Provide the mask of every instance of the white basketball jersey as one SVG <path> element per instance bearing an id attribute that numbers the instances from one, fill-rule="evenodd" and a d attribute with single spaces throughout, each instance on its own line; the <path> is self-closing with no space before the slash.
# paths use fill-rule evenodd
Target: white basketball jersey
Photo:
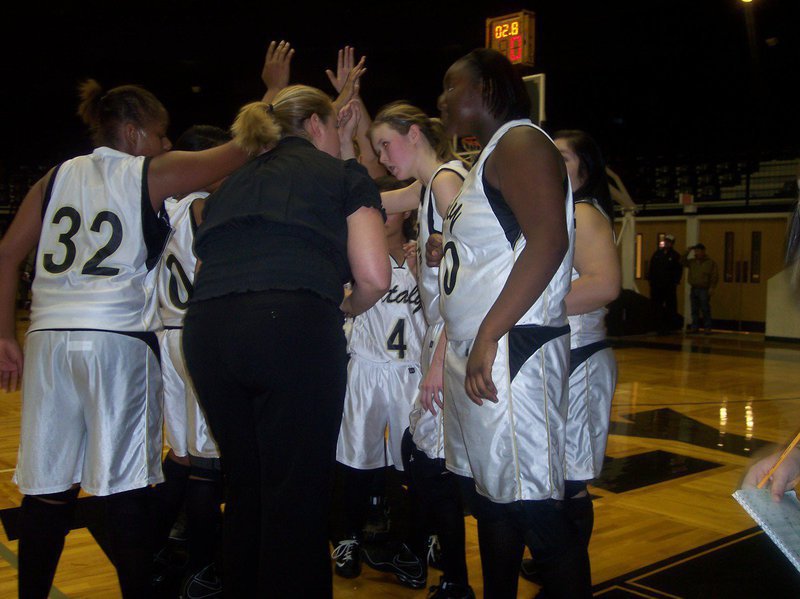
<path id="1" fill-rule="evenodd" d="M 490 201 L 484 187 L 483 176 L 485 163 L 504 134 L 512 128 L 522 126 L 537 128 L 528 118 L 506 122 L 492 137 L 468 175 L 459 194 L 450 206 L 443 224 L 444 245 L 442 262 L 440 266 L 440 308 L 446 323 L 448 339 L 456 341 L 474 339 L 480 325 L 500 293 L 518 256 L 525 247 L 526 241 L 513 214 L 504 201 L 499 205 Z M 566 219 L 569 247 L 557 271 L 544 291 L 517 323 L 519 325 L 562 326 L 567 323 L 564 298 L 569 290 L 574 244 L 574 225 L 572 191 L 568 184 L 565 202 Z"/>
<path id="2" fill-rule="evenodd" d="M 432 325 L 442 321 L 439 305 L 439 267 L 428 267 L 424 256 L 425 246 L 431 233 L 442 233 L 442 217 L 438 214 L 432 189 L 432 182 L 441 171 L 452 171 L 459 175 L 463 181 L 469 173 L 459 160 L 454 160 L 440 166 L 433 174 L 430 184 L 424 189 L 418 215 L 417 269 L 419 280 L 419 291 L 427 323 Z"/>
<path id="3" fill-rule="evenodd" d="M 570 328 L 570 349 L 576 349 L 600 341 L 606 338 L 605 318 L 607 310 L 604 306 L 598 309 L 587 313 L 576 315 L 571 315 L 568 317 Z M 610 221 L 608 216 L 595 200 L 591 200 L 583 200 L 579 203 L 586 203 L 593 206 Z M 579 274 L 573 267 L 572 271 L 571 280 L 574 281 L 579 278 Z"/>
<path id="4" fill-rule="evenodd" d="M 143 210 L 150 210 L 144 173 L 145 157 L 136 157 L 102 146 L 89 155 L 77 157 L 62 164 L 51 183 L 52 192 L 45 211 L 38 249 L 31 318 L 31 329 L 95 329 L 138 332 L 157 330 L 160 326 L 155 289 L 158 260 L 156 256 L 149 262 L 143 227 Z"/>
<path id="5" fill-rule="evenodd" d="M 406 264 L 398 265 L 391 257 L 392 269 L 391 287 L 388 292 L 370 309 L 354 318 L 348 349 L 350 354 L 375 362 L 397 362 L 419 364 L 422 340 L 426 327 L 416 280 Z"/>
<path id="6" fill-rule="evenodd" d="M 165 201 L 164 207 L 173 230 L 173 234 L 168 243 L 159 267 L 158 288 L 159 310 L 164 327 L 181 327 L 192 291 L 197 259 L 193 250 L 195 228 L 191 208 L 193 201 L 207 197 L 208 192 L 196 192 L 178 200 L 170 198 Z"/>

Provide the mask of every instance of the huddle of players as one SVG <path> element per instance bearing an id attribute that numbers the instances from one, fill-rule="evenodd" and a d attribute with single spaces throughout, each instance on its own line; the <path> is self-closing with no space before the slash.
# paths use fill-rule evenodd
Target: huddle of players
<path id="1" fill-rule="evenodd" d="M 423 246 L 431 234 L 441 233 L 442 218 L 433 193 L 433 182 L 441 173 L 461 183 L 467 171 L 457 159 L 438 164 L 427 187 L 418 184 L 395 194 L 420 203 L 416 227 L 410 226 L 411 211 L 388 214 L 385 227 L 391 257 L 392 277 L 389 291 L 372 308 L 352 321 L 349 337 L 348 384 L 337 454 L 345 497 L 335 517 L 342 519 L 344 534 L 333 551 L 337 574 L 347 577 L 359 576 L 361 555 L 372 568 L 394 573 L 400 582 L 414 589 L 426 586 L 428 544 L 435 534 L 441 547 L 444 574 L 435 592 L 444 597 L 470 596 L 465 559 L 463 511 L 460 492 L 452 474 L 445 469 L 442 413 L 424 409 L 418 389 L 428 371 L 445 327 L 438 309 L 438 268 L 425 265 Z M 166 525 L 175 517 L 183 496 L 188 507 L 189 563 L 184 595 L 194 583 L 215 587 L 221 586 L 214 565 L 215 530 L 220 520 L 221 476 L 218 452 L 198 406 L 180 352 L 181 323 L 189 300 L 196 262 L 191 246 L 208 190 L 165 202 L 165 209 L 174 232 L 162 257 L 158 289 L 164 330 L 159 333 L 162 360 L 166 441 L 171 450 L 164 462 L 167 489 L 163 521 Z M 412 530 L 396 550 L 389 548 L 361 548 L 360 541 L 372 479 L 387 463 L 408 475 Z M 440 125 L 432 130 L 431 121 L 418 109 L 398 102 L 376 115 L 373 130 L 399 113 L 416 118 L 438 147 L 448 146 Z M 225 132 L 211 127 L 194 127 L 175 142 L 178 149 L 196 150 L 225 142 Z M 415 227 L 419 232 L 416 249 L 407 246 Z M 383 188 L 401 187 L 393 177 L 385 177 Z M 189 457 L 190 467 L 178 466 L 174 457 Z M 384 193 L 384 201 L 392 203 L 392 196 Z"/>
<path id="2" fill-rule="evenodd" d="M 437 211 L 431 185 L 406 189 L 405 196 L 422 199 L 415 227 L 410 210 L 387 215 L 385 227 L 393 275 L 388 293 L 371 308 L 348 323 L 348 385 L 336 455 L 345 496 L 334 517 L 342 520 L 344 535 L 334 550 L 337 574 L 347 577 L 359 576 L 361 554 L 373 568 L 394 573 L 404 585 L 422 589 L 427 583 L 427 546 L 435 534 L 441 544 L 445 574 L 437 587 L 444 596 L 461 596 L 468 591 L 464 546 L 463 512 L 459 489 L 444 465 L 444 444 L 441 414 L 426 410 L 419 399 L 419 389 L 440 340 L 444 324 L 438 311 L 438 269 L 425 266 L 422 247 L 430 234 L 441 232 L 442 217 Z M 215 588 L 221 586 L 213 560 L 220 520 L 219 505 L 222 495 L 219 453 L 198 405 L 180 351 L 182 321 L 191 294 L 196 262 L 192 249 L 194 234 L 202 217 L 202 205 L 212 188 L 165 201 L 164 209 L 174 231 L 162 256 L 158 287 L 160 310 L 164 328 L 159 334 L 162 362 L 166 443 L 171 449 L 163 464 L 167 481 L 161 487 L 172 489 L 165 499 L 160 537 L 166 540 L 167 526 L 175 517 L 182 501 L 186 504 L 190 560 L 183 595 L 196 583 Z M 386 464 L 408 473 L 413 529 L 408 539 L 395 550 L 361 548 L 360 541 L 372 480 Z M 225 142 L 227 133 L 211 126 L 193 127 L 177 140 L 175 149 L 198 150 Z M 462 181 L 467 171 L 457 159 L 437 167 L 434 177 L 445 171 Z M 377 182 L 382 189 L 403 188 L 403 184 L 388 175 Z M 398 103 L 393 110 L 410 110 L 420 121 L 427 118 L 419 109 Z M 409 244 L 416 228 L 419 232 L 418 246 Z M 188 458 L 190 466 L 178 466 L 176 458 Z"/>
<path id="3" fill-rule="evenodd" d="M 455 477 L 445 469 L 442 412 L 434 409 L 442 383 L 429 395 L 430 386 L 423 385 L 425 393 L 417 393 L 424 374 L 441 367 L 443 323 L 438 309 L 439 279 L 437 269 L 428 267 L 421 255 L 428 236 L 440 232 L 448 201 L 438 207 L 433 192 L 437 176 L 465 179 L 464 167 L 439 155 L 439 165 L 422 186 L 421 181 L 401 191 L 397 205 L 418 207 L 419 242 L 415 266 L 405 259 L 400 231 L 405 215 L 389 216 L 386 235 L 400 244 L 389 243 L 393 261 L 391 290 L 372 309 L 355 319 L 349 345 L 351 357 L 345 410 L 336 459 L 349 468 L 349 475 L 384 467 L 384 432 L 389 427 L 388 455 L 390 464 L 407 471 L 415 526 L 396 553 L 383 555 L 363 551 L 365 562 L 378 569 L 395 573 L 401 582 L 416 589 L 425 586 L 427 575 L 424 553 L 429 535 L 438 534 L 442 547 L 443 577 L 433 595 L 439 597 L 468 597 L 472 594 L 468 584 L 464 553 L 463 510 Z M 190 248 L 207 189 L 177 200 L 168 200 L 163 206 L 174 231 L 163 254 L 158 286 L 164 330 L 159 333 L 165 394 L 165 421 L 170 454 L 164 462 L 166 481 L 157 492 L 165 507 L 161 525 L 168 526 L 185 497 L 190 533 L 190 571 L 206 587 L 220 584 L 212 568 L 221 497 L 221 474 L 218 452 L 198 409 L 179 353 L 181 320 L 189 299 L 196 261 Z M 346 538 L 339 542 L 334 553 L 340 575 L 358 575 L 358 514 L 356 509 Z M 224 132 L 198 128 L 187 133 L 186 140 L 195 137 L 193 151 L 221 144 L 228 139 Z M 376 123 L 394 126 L 390 117 L 395 105 L 376 115 Z M 375 143 L 376 152 L 384 164 L 392 162 L 391 155 Z M 437 133 L 426 132 L 424 142 L 432 147 L 438 145 Z M 384 193 L 384 205 L 395 204 L 396 198 Z M 418 128 L 433 122 L 422 115 Z M 349 502 L 345 510 L 367 498 Z M 357 483 L 349 487 L 354 490 L 364 489 Z M 409 136 L 408 126 L 399 133 Z M 418 115 L 414 107 L 403 107 Z"/>

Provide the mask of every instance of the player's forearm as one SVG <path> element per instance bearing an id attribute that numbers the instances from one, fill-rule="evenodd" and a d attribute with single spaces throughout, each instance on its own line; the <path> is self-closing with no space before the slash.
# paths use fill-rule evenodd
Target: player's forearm
<path id="1" fill-rule="evenodd" d="M 602 308 L 614 300 L 619 295 L 620 289 L 619 279 L 615 279 L 611 277 L 585 275 L 572 282 L 571 290 L 565 300 L 568 315 L 584 314 Z"/>
<path id="2" fill-rule="evenodd" d="M 348 315 L 356 316 L 364 312 L 374 305 L 388 290 L 388 286 L 382 286 L 372 282 L 364 282 L 353 286 L 351 294 L 346 297 L 341 306 L 341 311 Z"/>
<path id="3" fill-rule="evenodd" d="M 18 286 L 18 270 L 19 264 L 14 262 L 8 257 L 4 256 L 0 256 L 0 338 L 15 339 L 16 333 L 15 310 L 15 302 Z"/>

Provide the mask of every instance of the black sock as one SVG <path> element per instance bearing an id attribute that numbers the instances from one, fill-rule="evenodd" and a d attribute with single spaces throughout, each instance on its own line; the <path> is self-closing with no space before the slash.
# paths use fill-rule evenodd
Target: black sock
<path id="1" fill-rule="evenodd" d="M 569 518 L 575 527 L 581 542 L 588 547 L 592 532 L 594 519 L 592 500 L 588 493 L 587 486 L 585 481 L 565 481 L 565 496 L 564 505 L 567 517 Z"/>
<path id="2" fill-rule="evenodd" d="M 190 478 L 186 490 L 186 510 L 189 533 L 188 538 L 189 561 L 188 568 L 190 572 L 195 572 L 209 564 L 215 561 L 216 554 L 221 544 L 222 513 L 220 507 L 222 499 L 222 482 L 218 481 Z"/>
<path id="3" fill-rule="evenodd" d="M 517 595 L 519 568 L 524 550 L 523 536 L 516 522 L 511 518 L 478 518 L 478 534 L 484 586 L 484 598 L 489 599 L 515 599 Z"/>
<path id="4" fill-rule="evenodd" d="M 65 492 L 41 496 L 24 496 L 22 503 L 19 524 L 19 599 L 46 599 L 49 593 L 64 544 L 65 537 L 71 528 L 79 489 L 73 489 Z M 49 500 L 44 502 L 41 498 Z"/>
<path id="5" fill-rule="evenodd" d="M 451 583 L 468 586 L 468 576 L 465 552 L 465 535 L 463 503 L 461 497 L 459 488 L 454 476 L 449 473 L 442 475 L 436 484 L 441 489 L 437 496 L 438 501 L 433 505 L 434 530 L 437 534 L 441 548 L 441 563 L 443 571 L 444 580 Z"/>
<path id="6" fill-rule="evenodd" d="M 151 495 L 152 507 L 153 537 L 153 552 L 157 551 L 165 545 L 168 539 L 170 531 L 176 520 L 184 501 L 186 487 L 191 467 L 179 463 L 167 456 L 164 460 L 162 465 L 165 481 L 155 486 Z"/>
<path id="7" fill-rule="evenodd" d="M 151 543 L 151 531 L 148 525 L 150 517 L 150 506 L 149 487 L 110 495 L 106 499 L 106 516 L 113 562 L 116 568 L 122 593 L 124 599 L 139 599 L 150 596 L 152 592 L 153 559 Z"/>
<path id="8" fill-rule="evenodd" d="M 356 537 L 360 540 L 366 519 L 371 485 L 375 474 L 375 470 L 362 470 L 350 467 L 337 463 L 337 468 L 343 479 L 342 506 L 339 506 L 342 519 L 341 532 L 342 538 Z"/>
<path id="9" fill-rule="evenodd" d="M 427 566 L 427 550 L 428 538 L 434 531 L 433 513 L 436 503 L 439 499 L 435 493 L 435 475 L 427 470 L 433 463 L 425 454 L 419 451 L 414 443 L 410 430 L 406 428 L 401 443 L 401 455 L 408 482 L 407 496 L 409 508 L 407 531 L 403 536 L 409 549 Z"/>
<path id="10" fill-rule="evenodd" d="M 520 502 L 517 514 L 525 542 L 531 551 L 548 598 L 569 599 L 590 598 L 592 594 L 590 566 L 587 549 L 579 538 L 575 527 L 566 512 L 565 502 L 552 500 Z"/>

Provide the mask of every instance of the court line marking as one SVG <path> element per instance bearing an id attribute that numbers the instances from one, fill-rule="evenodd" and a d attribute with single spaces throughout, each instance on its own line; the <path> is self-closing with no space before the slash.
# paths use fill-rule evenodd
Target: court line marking
<path id="1" fill-rule="evenodd" d="M 2 542 L 0 542 L 0 557 L 4 559 L 7 562 L 16 570 L 18 570 L 18 559 L 16 554 Z M 53 586 L 48 596 L 51 599 L 69 599 L 69 597 L 54 586 Z"/>

